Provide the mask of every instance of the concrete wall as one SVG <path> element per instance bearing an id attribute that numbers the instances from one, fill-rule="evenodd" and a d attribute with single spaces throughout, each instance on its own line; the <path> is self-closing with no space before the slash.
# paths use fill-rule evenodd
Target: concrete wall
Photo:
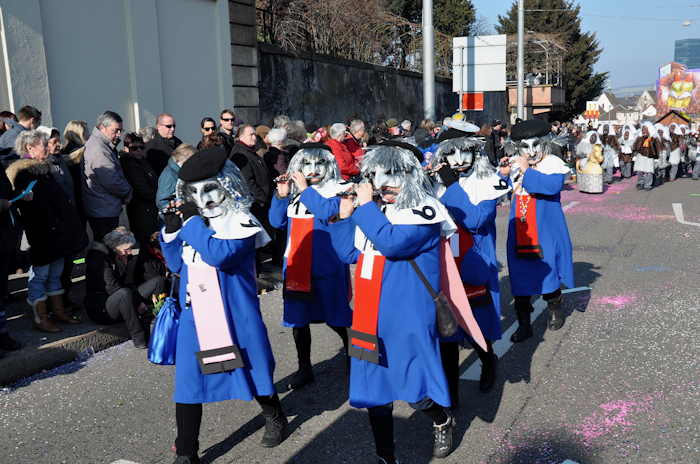
<path id="1" fill-rule="evenodd" d="M 231 43 L 230 51 L 232 64 L 233 90 L 234 109 L 238 118 L 248 123 L 256 123 L 259 119 L 259 91 L 258 86 L 259 82 L 255 0 L 229 0 L 230 31 Z"/>
<path id="2" fill-rule="evenodd" d="M 287 114 L 294 119 L 301 119 L 308 123 L 328 124 L 356 116 L 364 120 L 373 122 L 380 118 L 407 118 L 414 121 L 423 119 L 422 75 L 352 61 L 323 56 L 295 56 L 265 44 L 259 44 L 260 100 L 260 121 L 268 124 L 276 114 Z M 436 113 L 439 118 L 455 113 L 458 107 L 458 96 L 452 92 L 451 80 L 438 77 L 436 85 Z"/>
<path id="3" fill-rule="evenodd" d="M 2 3 L 5 39 L 8 51 L 12 98 L 15 108 L 28 104 L 38 107 L 44 114 L 44 121 L 62 129 L 69 119 L 84 119 L 92 126 L 97 115 L 108 108 L 117 111 L 124 118 L 127 131 L 153 124 L 158 113 L 171 112 L 177 120 L 177 135 L 185 141 L 194 142 L 200 139 L 199 122 L 204 115 L 217 116 L 221 108 L 232 105 L 233 100 L 228 0 L 19 0 Z"/>

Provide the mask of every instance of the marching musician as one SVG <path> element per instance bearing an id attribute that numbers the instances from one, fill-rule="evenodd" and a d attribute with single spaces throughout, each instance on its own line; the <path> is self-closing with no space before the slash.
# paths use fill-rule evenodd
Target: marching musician
<path id="1" fill-rule="evenodd" d="M 340 199 L 336 194 L 349 188 L 348 184 L 342 181 L 336 160 L 328 147 L 324 144 L 309 143 L 302 144 L 291 160 L 286 175 L 279 179 L 269 214 L 270 224 L 276 228 L 287 228 L 288 234 L 284 265 L 284 306 L 283 325 L 292 329 L 298 360 L 298 370 L 292 377 L 287 386 L 293 390 L 315 381 L 311 363 L 311 337 L 310 324 L 324 322 L 340 336 L 347 351 L 347 330 L 352 320 L 352 313 L 349 305 L 350 293 L 349 267 L 339 259 L 332 245 L 329 230 L 329 219 L 336 217 L 339 210 Z"/>
<path id="2" fill-rule="evenodd" d="M 482 369 L 479 386 L 482 392 L 489 392 L 495 383 L 497 358 L 493 350 L 492 343 L 501 338 L 500 293 L 496 252 L 496 214 L 498 201 L 512 190 L 507 182 L 500 178 L 488 157 L 483 154 L 484 140 L 473 136 L 479 128 L 463 121 L 461 129 L 452 128 L 442 133 L 435 157 L 436 165 L 432 168 L 437 171 L 440 182 L 437 190 L 439 198 L 457 224 L 458 232 L 451 237 L 450 244 L 475 317 L 487 342 L 488 350 L 484 352 L 461 328 L 455 336 L 443 340 L 441 346 L 443 362 L 450 387 L 452 406 L 457 409 L 459 403 L 459 342 L 469 341 L 476 351 L 482 364 Z"/>
<path id="3" fill-rule="evenodd" d="M 501 174 L 513 184 L 513 193 L 507 243 L 507 253 L 510 283 L 519 327 L 510 339 L 515 343 L 522 342 L 532 336 L 530 316 L 534 309 L 531 300 L 534 295 L 542 295 L 548 306 L 548 329 L 559 330 L 564 324 L 561 289 L 562 284 L 570 288 L 574 286 L 572 246 L 565 218 L 560 201 L 560 193 L 570 170 L 559 157 L 551 155 L 551 141 L 545 138 L 550 127 L 542 120 L 529 120 L 516 124 L 512 129 L 508 150 L 519 154 L 512 164 L 501 167 Z"/>
<path id="4" fill-rule="evenodd" d="M 447 409 L 450 405 L 450 395 L 440 356 L 440 341 L 436 326 L 436 307 L 428 287 L 440 289 L 440 269 L 439 248 L 442 233 L 448 235 L 456 229 L 445 208 L 432 194 L 432 187 L 421 167 L 422 155 L 418 149 L 405 143 L 388 141 L 369 149 L 362 162 L 362 174 L 369 182 L 358 184 L 356 209 L 352 198 L 342 198 L 340 206 L 339 221 L 331 226 L 332 241 L 341 259 L 348 264 L 357 263 L 355 279 L 355 305 L 349 339 L 351 361 L 349 401 L 352 407 L 368 409 L 379 464 L 397 464 L 393 430 L 393 402 L 399 400 L 408 402 L 425 413 L 433 421 L 434 457 L 446 457 L 452 450 L 452 434 L 454 422 Z"/>

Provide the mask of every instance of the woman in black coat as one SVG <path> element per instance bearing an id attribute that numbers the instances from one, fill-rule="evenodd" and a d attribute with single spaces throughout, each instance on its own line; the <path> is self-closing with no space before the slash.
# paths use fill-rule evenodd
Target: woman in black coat
<path id="1" fill-rule="evenodd" d="M 17 204 L 21 224 L 24 228 L 30 247 L 30 258 L 32 266 L 28 283 L 28 301 L 34 311 L 34 323 L 37 329 L 48 332 L 57 332 L 61 330 L 48 316 L 47 300 L 53 312 L 54 319 L 66 323 L 75 323 L 80 322 L 68 314 L 64 305 L 62 296 L 64 292 L 60 279 L 66 257 L 75 255 L 84 245 L 83 241 L 84 235 L 76 210 L 70 203 L 65 193 L 52 174 L 52 166 L 48 160 L 47 137 L 37 130 L 23 132 L 19 135 L 14 149 L 22 158 L 10 164 L 5 173 L 12 184 L 15 196 L 31 189 Z"/>
<path id="2" fill-rule="evenodd" d="M 158 211 L 156 205 L 156 194 L 158 187 L 158 177 L 145 156 L 144 145 L 142 138 L 135 134 L 128 134 L 125 138 L 126 151 L 122 154 L 120 160 L 125 177 L 133 189 L 133 197 L 127 205 L 127 211 L 130 227 L 139 243 L 143 246 L 147 244 L 152 233 L 158 230 L 159 226 L 158 217 Z"/>

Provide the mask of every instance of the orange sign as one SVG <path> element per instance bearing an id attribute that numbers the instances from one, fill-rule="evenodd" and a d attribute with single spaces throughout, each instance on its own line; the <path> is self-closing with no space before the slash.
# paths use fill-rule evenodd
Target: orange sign
<path id="1" fill-rule="evenodd" d="M 484 92 L 477 92 L 475 93 L 462 93 L 462 110 L 484 111 Z"/>

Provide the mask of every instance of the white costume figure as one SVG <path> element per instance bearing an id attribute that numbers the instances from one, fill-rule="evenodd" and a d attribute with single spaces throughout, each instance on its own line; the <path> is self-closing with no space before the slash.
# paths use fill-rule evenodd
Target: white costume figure
<path id="1" fill-rule="evenodd" d="M 598 131 L 603 148 L 603 162 L 601 166 L 603 170 L 603 179 L 605 183 L 610 184 L 614 181 L 614 170 L 620 166 L 619 161 L 619 146 L 614 126 L 609 124 L 606 124 L 599 126 Z"/>
<path id="2" fill-rule="evenodd" d="M 660 144 L 659 157 L 655 164 L 655 172 L 654 185 L 660 185 L 664 183 L 667 177 L 667 169 L 670 165 L 669 160 L 672 148 L 672 141 L 669 126 L 659 123 L 654 126 L 659 136 Z"/>
<path id="3" fill-rule="evenodd" d="M 653 124 L 649 122 L 644 122 L 634 145 L 635 161 L 635 170 L 638 174 L 637 188 L 647 190 L 653 189 L 655 166 L 659 156 L 659 152 L 661 148 L 661 143 L 659 139 L 659 135 Z"/>
<path id="4" fill-rule="evenodd" d="M 623 127 L 621 135 L 618 141 L 620 148 L 620 153 L 619 157 L 621 174 L 622 178 L 628 178 L 632 176 L 632 169 L 634 153 L 634 145 L 638 131 L 632 126 L 628 124 Z"/>
<path id="5" fill-rule="evenodd" d="M 600 164 L 604 161 L 603 150 L 603 145 L 599 135 L 596 131 L 589 131 L 582 139 L 576 148 L 576 152 L 579 159 L 577 163 L 577 183 L 581 192 L 590 193 L 603 193 L 603 170 Z"/>

